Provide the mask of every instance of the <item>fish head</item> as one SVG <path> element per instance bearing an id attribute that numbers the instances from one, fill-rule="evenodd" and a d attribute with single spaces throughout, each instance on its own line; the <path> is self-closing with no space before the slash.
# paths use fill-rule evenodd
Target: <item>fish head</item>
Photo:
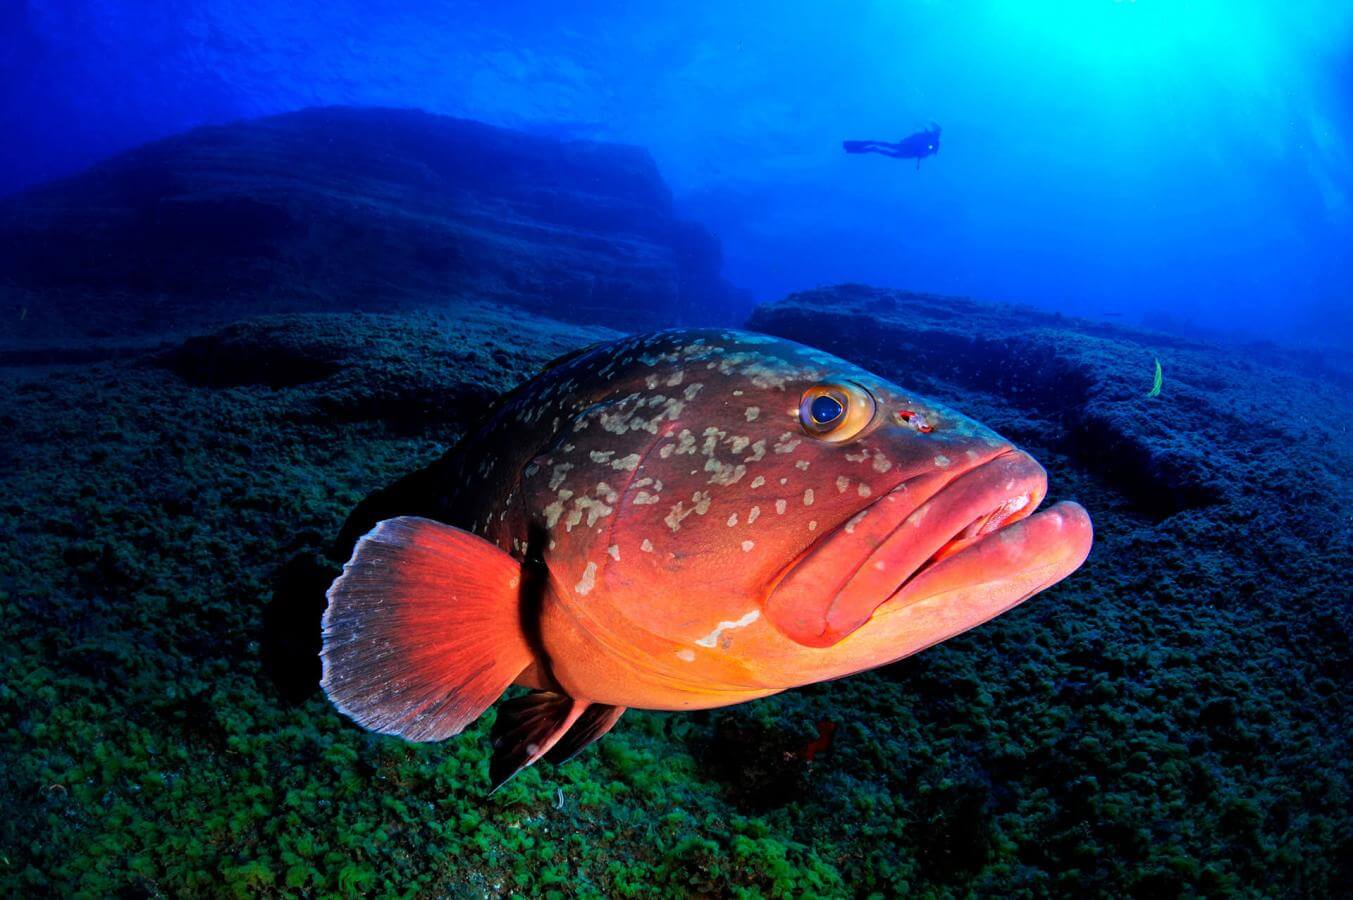
<path id="1" fill-rule="evenodd" d="M 1093 538 L 1088 514 L 1072 502 L 1037 511 L 1047 492 L 1046 472 L 1034 459 L 982 424 L 829 354 L 788 341 L 739 332 L 668 334 L 629 362 L 624 388 L 576 419 L 558 453 L 538 466 L 541 479 L 552 470 L 547 521 L 557 549 L 551 567 L 576 608 L 634 644 L 654 638 L 685 660 L 704 650 L 735 650 L 741 664 L 787 686 L 886 664 L 985 621 L 1073 572 L 1086 558 Z"/>

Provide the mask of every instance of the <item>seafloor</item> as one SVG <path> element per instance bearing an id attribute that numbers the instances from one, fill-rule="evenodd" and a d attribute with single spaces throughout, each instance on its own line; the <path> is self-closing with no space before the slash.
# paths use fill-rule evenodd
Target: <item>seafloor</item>
<path id="1" fill-rule="evenodd" d="M 469 291 L 447 298 L 442 310 L 264 316 L 202 330 L 203 335 L 45 352 L 13 344 L 0 359 L 0 887 L 4 895 L 732 895 L 1336 895 L 1353 890 L 1353 741 L 1347 697 L 1353 666 L 1350 613 L 1350 371 L 1345 362 L 1262 344 L 1213 344 L 968 301 L 841 285 L 760 307 L 750 327 L 820 345 L 970 413 L 1025 446 L 1049 468 L 1052 498 L 1078 498 L 1096 520 L 1097 546 L 1080 573 L 992 623 L 883 670 L 720 711 L 689 715 L 628 712 L 610 736 L 563 768 L 535 767 L 487 797 L 488 715 L 458 739 L 430 747 L 365 733 L 336 713 L 307 681 L 314 664 L 306 636 L 278 637 L 307 618 L 288 605 L 331 572 L 324 554 L 346 515 L 365 494 L 439 454 L 503 391 L 562 353 L 615 332 L 556 321 Z M 1154 357 L 1164 365 L 1163 391 L 1149 399 Z"/>

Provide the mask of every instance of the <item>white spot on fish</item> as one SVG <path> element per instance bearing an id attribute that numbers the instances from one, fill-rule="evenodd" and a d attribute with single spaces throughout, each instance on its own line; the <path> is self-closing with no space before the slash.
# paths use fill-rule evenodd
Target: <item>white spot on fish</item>
<path id="1" fill-rule="evenodd" d="M 549 490 L 557 490 L 563 483 L 567 476 L 568 471 L 572 469 L 573 465 L 569 463 L 561 463 L 553 466 L 551 479 L 549 483 Z"/>
<path id="2" fill-rule="evenodd" d="M 718 643 L 720 637 L 725 630 L 746 627 L 760 618 L 760 610 L 752 610 L 737 620 L 729 621 L 721 621 L 710 634 L 696 641 L 697 645 L 713 649 Z"/>
<path id="3" fill-rule="evenodd" d="M 641 549 L 643 552 L 650 553 L 654 550 L 652 542 L 646 538 L 641 542 Z"/>
<path id="4" fill-rule="evenodd" d="M 759 506 L 753 506 L 750 510 L 747 519 L 747 524 L 750 525 L 754 523 L 760 514 L 760 510 Z"/>
<path id="5" fill-rule="evenodd" d="M 754 489 L 763 486 L 765 483 L 765 478 L 762 476 L 756 476 L 751 483 L 750 487 Z"/>
<path id="6" fill-rule="evenodd" d="M 695 652 L 687 648 L 680 650 L 676 653 L 677 658 L 685 662 L 694 662 L 696 658 Z"/>
<path id="7" fill-rule="evenodd" d="M 857 492 L 860 497 L 864 498 L 870 496 L 872 492 L 871 488 L 867 485 L 861 482 L 857 487 Z"/>
<path id="8" fill-rule="evenodd" d="M 786 511 L 787 504 L 785 499 L 777 499 L 775 504 L 776 514 L 783 515 Z"/>
<path id="9" fill-rule="evenodd" d="M 628 471 L 632 471 L 636 469 L 640 461 L 640 455 L 636 453 L 632 453 L 624 457 L 611 463 L 611 467 L 618 470 Z"/>
<path id="10" fill-rule="evenodd" d="M 951 464 L 951 460 L 947 456 L 939 455 L 934 458 L 934 465 L 940 468 L 946 468 Z"/>
<path id="11" fill-rule="evenodd" d="M 754 422 L 758 417 L 760 412 L 759 407 L 751 406 L 746 409 L 745 414 L 746 420 L 749 422 Z"/>
<path id="12" fill-rule="evenodd" d="M 581 579 L 575 586 L 575 592 L 580 596 L 588 594 L 592 590 L 595 585 L 595 579 L 597 571 L 597 564 L 594 562 L 589 562 L 585 568 Z"/>
<path id="13" fill-rule="evenodd" d="M 727 524 L 730 528 L 736 525 L 738 520 L 738 514 L 735 512 L 728 517 Z"/>
<path id="14" fill-rule="evenodd" d="M 803 497 L 803 504 L 806 506 L 811 506 L 814 501 L 814 492 L 812 488 L 809 488 L 805 490 Z"/>
<path id="15" fill-rule="evenodd" d="M 618 545 L 611 545 L 608 549 L 608 554 L 616 561 L 620 561 L 620 549 Z"/>
<path id="16" fill-rule="evenodd" d="M 563 512 L 563 502 L 556 501 L 546 506 L 544 510 L 547 528 L 554 528 Z"/>
<path id="17" fill-rule="evenodd" d="M 741 543 L 741 547 L 744 552 L 748 552 L 752 550 L 754 546 L 754 542 L 750 540 L 745 540 Z"/>

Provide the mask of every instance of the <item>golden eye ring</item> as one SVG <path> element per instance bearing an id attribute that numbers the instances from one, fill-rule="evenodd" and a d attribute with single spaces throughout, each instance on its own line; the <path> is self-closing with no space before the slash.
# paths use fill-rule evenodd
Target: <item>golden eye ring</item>
<path id="1" fill-rule="evenodd" d="M 860 434 L 873 421 L 877 406 L 873 396 L 868 390 L 849 380 L 819 382 L 805 390 L 799 403 L 799 420 L 805 432 L 816 439 L 836 443 L 848 441 Z"/>

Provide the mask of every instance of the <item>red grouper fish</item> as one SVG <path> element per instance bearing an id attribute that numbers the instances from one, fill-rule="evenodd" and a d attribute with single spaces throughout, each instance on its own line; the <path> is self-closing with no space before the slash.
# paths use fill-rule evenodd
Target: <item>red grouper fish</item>
<path id="1" fill-rule="evenodd" d="M 490 773 L 494 788 L 539 759 L 562 762 L 605 734 L 627 708 L 690 710 L 725 706 L 888 664 L 979 625 L 1071 574 L 1085 560 L 1092 543 L 1092 523 L 1083 507 L 1067 501 L 1035 513 L 1046 493 L 1046 473 L 1034 459 L 979 423 L 821 351 L 781 339 L 725 330 L 674 330 L 632 337 L 567 355 L 502 399 L 476 428 L 438 461 L 370 497 L 352 514 L 339 542 L 352 556 L 330 589 L 323 621 L 322 686 L 335 707 L 368 729 L 417 741 L 439 741 L 461 732 L 515 683 L 532 690 L 498 707 Z"/>

